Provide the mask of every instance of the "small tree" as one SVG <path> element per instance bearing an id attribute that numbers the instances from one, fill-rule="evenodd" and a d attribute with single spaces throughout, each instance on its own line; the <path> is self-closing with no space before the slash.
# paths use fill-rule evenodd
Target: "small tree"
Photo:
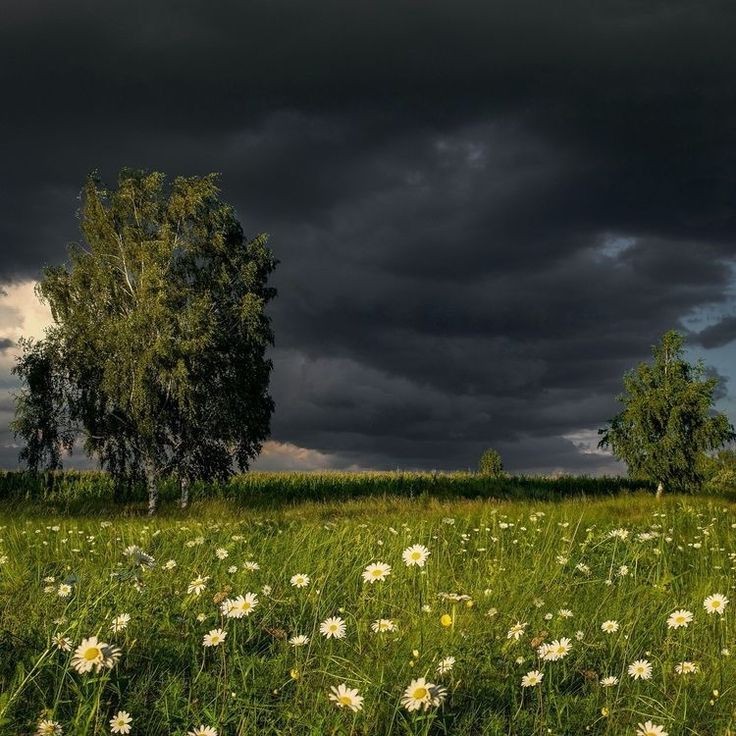
<path id="1" fill-rule="evenodd" d="M 491 448 L 485 450 L 481 456 L 478 469 L 479 473 L 493 477 L 502 477 L 504 474 L 504 468 L 501 456 L 499 452 Z"/>
<path id="2" fill-rule="evenodd" d="M 694 366 L 684 360 L 684 339 L 677 331 L 668 331 L 653 351 L 654 363 L 643 363 L 624 376 L 624 393 L 617 398 L 625 408 L 609 422 L 609 426 L 599 431 L 599 447 L 610 447 L 615 457 L 627 463 L 630 476 L 655 482 L 659 497 L 667 487 L 678 490 L 691 490 L 700 486 L 702 479 L 700 458 L 704 452 L 715 450 L 735 438 L 734 429 L 726 417 L 713 411 L 714 394 L 718 381 L 717 377 L 707 377 L 701 360 Z"/>
<path id="3" fill-rule="evenodd" d="M 15 370 L 26 383 L 16 405 L 15 432 L 27 441 L 22 456 L 32 468 L 59 466 L 62 447 L 70 449 L 76 437 L 84 439 L 84 450 L 119 481 L 142 477 L 148 486 L 150 513 L 156 510 L 159 479 L 172 473 L 181 480 L 183 503 L 190 480 L 225 479 L 235 466 L 245 471 L 268 434 L 274 404 L 268 392 L 271 367 L 265 351 L 274 339 L 265 307 L 276 291 L 266 284 L 276 264 L 263 235 L 247 241 L 232 207 L 220 201 L 215 175 L 177 179 L 167 187 L 163 173 L 123 170 L 115 191 L 107 191 L 96 178 L 90 176 L 83 191 L 81 222 L 84 243 L 71 246 L 69 265 L 46 269 L 36 291 L 48 303 L 55 323 L 41 342 L 28 345 Z"/>

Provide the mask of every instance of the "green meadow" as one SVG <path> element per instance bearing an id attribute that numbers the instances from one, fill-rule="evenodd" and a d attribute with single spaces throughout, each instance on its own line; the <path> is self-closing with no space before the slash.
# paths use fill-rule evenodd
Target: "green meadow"
<path id="1" fill-rule="evenodd" d="M 369 493 L 324 494 L 296 491 L 279 502 L 195 493 L 188 509 L 176 507 L 173 491 L 155 518 L 142 515 L 143 501 L 112 503 L 105 493 L 79 501 L 68 487 L 40 495 L 6 488 L 0 508 L 0 734 L 139 734 L 146 736 L 285 734 L 406 735 L 662 734 L 671 736 L 729 734 L 736 728 L 736 598 L 733 588 L 736 547 L 736 504 L 718 497 L 669 496 L 658 502 L 649 491 L 576 493 L 570 479 L 568 491 L 528 500 L 494 497 L 492 493 L 406 492 L 378 485 Z"/>

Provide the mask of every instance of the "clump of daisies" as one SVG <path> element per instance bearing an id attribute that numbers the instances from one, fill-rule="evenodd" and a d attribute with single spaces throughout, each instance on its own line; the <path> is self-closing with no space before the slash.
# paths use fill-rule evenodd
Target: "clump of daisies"
<path id="1" fill-rule="evenodd" d="M 249 592 L 244 595 L 241 595 L 233 599 L 228 598 L 222 602 L 220 608 L 223 615 L 229 618 L 242 618 L 250 615 L 258 604 L 258 600 L 257 595 Z"/>

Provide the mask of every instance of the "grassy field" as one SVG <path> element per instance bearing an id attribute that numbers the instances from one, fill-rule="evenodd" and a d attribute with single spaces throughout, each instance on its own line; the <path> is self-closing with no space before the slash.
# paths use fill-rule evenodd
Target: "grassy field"
<path id="1" fill-rule="evenodd" d="M 70 515 L 15 501 L 0 506 L 0 734 L 62 733 L 111 734 L 111 720 L 121 710 L 130 715 L 130 733 L 145 735 L 347 734 L 379 736 L 385 734 L 656 734 L 709 736 L 736 732 L 736 631 L 733 586 L 736 549 L 736 506 L 720 499 L 673 497 L 658 502 L 649 493 L 547 502 L 380 497 L 253 509 L 224 500 L 195 501 L 185 512 L 170 505 L 155 519 L 98 507 L 93 515 Z M 319 629 L 330 617 L 344 621 L 344 638 L 325 637 Z M 703 602 L 715 593 L 733 599 L 708 613 Z M 420 566 L 404 551 L 420 544 L 430 553 Z M 379 571 L 362 579 L 367 566 L 380 561 L 391 567 L 388 575 Z M 522 687 L 522 678 L 530 672 L 542 673 L 541 683 Z M 641 679 L 628 674 L 630 666 L 641 659 Z"/>

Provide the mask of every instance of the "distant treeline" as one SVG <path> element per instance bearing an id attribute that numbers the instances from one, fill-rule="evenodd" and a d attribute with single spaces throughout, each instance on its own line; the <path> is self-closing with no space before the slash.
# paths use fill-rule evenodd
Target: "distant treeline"
<path id="1" fill-rule="evenodd" d="M 245 505 L 262 506 L 290 504 L 306 501 L 331 501 L 370 496 L 461 498 L 491 498 L 525 500 L 552 500 L 577 496 L 612 496 L 622 492 L 653 489 L 653 484 L 621 477 L 551 476 L 514 476 L 494 477 L 472 472 L 349 472 L 333 471 L 329 472 L 252 472 L 234 476 L 226 483 L 193 483 L 190 499 L 221 498 Z M 105 472 L 69 470 L 35 474 L 17 471 L 0 471 L 0 500 L 29 501 L 45 501 L 55 503 L 95 503 L 104 502 L 143 503 L 148 498 L 145 483 L 132 483 L 116 487 L 112 477 Z M 178 501 L 180 490 L 175 478 L 160 483 L 160 500 L 173 502 Z"/>

